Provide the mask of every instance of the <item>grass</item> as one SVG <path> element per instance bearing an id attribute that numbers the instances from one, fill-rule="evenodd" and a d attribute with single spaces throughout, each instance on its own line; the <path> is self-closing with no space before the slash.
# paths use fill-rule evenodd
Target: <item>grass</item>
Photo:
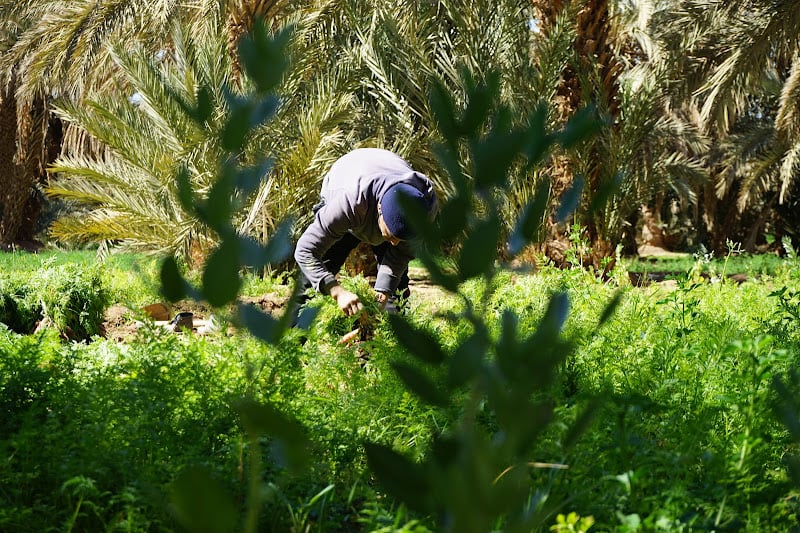
<path id="1" fill-rule="evenodd" d="M 197 337 L 144 329 L 133 341 L 121 344 L 102 339 L 70 344 L 49 333 L 25 336 L 0 331 L 0 514 L 0 530 L 174 530 L 178 524 L 170 509 L 173 483 L 188 467 L 206 470 L 236 507 L 246 495 L 248 446 L 233 403 L 247 393 L 280 409 L 305 426 L 313 444 L 308 469 L 296 474 L 284 469 L 280 450 L 263 439 L 264 491 L 268 494 L 260 523 L 264 531 L 431 531 L 436 519 L 408 511 L 378 488 L 365 464 L 364 440 L 384 443 L 414 459 L 424 460 L 434 440 L 459 419 L 449 408 L 433 408 L 408 391 L 392 369 L 393 362 L 408 360 L 385 321 L 377 320 L 374 339 L 358 347 L 336 343 L 346 328 L 330 298 L 317 297 L 321 321 L 304 335 L 294 330 L 277 346 L 267 347 L 245 334 Z M 500 321 L 506 308 L 515 312 L 521 334 L 535 330 L 554 291 L 566 291 L 571 305 L 563 334 L 575 347 L 546 398 L 555 405 L 555 419 L 528 455 L 533 464 L 567 465 L 568 469 L 529 468 L 531 500 L 545 507 L 548 529 L 561 513 L 575 522 L 590 516 L 596 531 L 674 531 L 699 530 L 782 531 L 795 526 L 800 515 L 800 497 L 783 461 L 800 450 L 778 417 L 772 379 L 785 377 L 799 363 L 800 326 L 792 309 L 772 294 L 777 287 L 800 294 L 800 269 L 790 260 L 742 283 L 696 281 L 685 275 L 672 289 L 630 287 L 625 279 L 603 283 L 585 271 L 543 268 L 535 274 L 506 273 L 499 276 L 500 287 L 487 307 L 490 321 Z M 437 301 L 414 300 L 410 317 L 416 327 L 433 334 L 447 354 L 472 333 L 447 319 L 446 314 L 457 302 L 426 293 Z M 106 277 L 125 300 L 144 299 L 154 275 L 147 259 L 128 257 L 105 263 Z M 95 264 L 92 254 L 1 257 L 23 274 L 51 264 Z M 579 435 L 566 431 L 591 404 L 596 406 L 591 424 Z M 286 288 L 280 281 L 251 277 L 244 284 L 254 291 Z M 597 328 L 602 309 L 618 290 L 624 294 L 614 315 Z M 742 267 L 761 272 L 765 266 L 743 257 Z M 487 412 L 475 422 L 491 429 L 495 421 Z M 364 286 L 363 278 L 346 281 Z"/>
<path id="2" fill-rule="evenodd" d="M 36 253 L 17 251 L 0 254 L 0 271 L 11 276 L 22 275 L 47 268 L 68 265 L 83 267 L 98 266 L 105 274 L 106 287 L 112 295 L 112 301 L 127 305 L 132 308 L 138 308 L 151 303 L 161 301 L 159 272 L 160 262 L 159 257 L 132 253 L 115 253 L 102 256 L 93 250 L 62 251 L 56 250 L 47 250 Z M 248 274 L 243 278 L 242 295 L 254 297 L 269 293 L 289 295 L 291 282 L 287 273 L 272 277 Z M 196 278 L 193 282 L 200 283 Z"/>
<path id="3" fill-rule="evenodd" d="M 787 260 L 774 254 L 760 254 L 754 255 L 741 253 L 722 257 L 715 257 L 709 254 L 701 255 L 682 254 L 678 256 L 648 257 L 626 258 L 622 261 L 624 268 L 632 272 L 667 272 L 677 274 L 688 274 L 694 271 L 699 273 L 716 274 L 724 273 L 728 275 L 737 274 L 743 274 L 751 276 L 774 276 L 785 272 L 788 264 Z"/>

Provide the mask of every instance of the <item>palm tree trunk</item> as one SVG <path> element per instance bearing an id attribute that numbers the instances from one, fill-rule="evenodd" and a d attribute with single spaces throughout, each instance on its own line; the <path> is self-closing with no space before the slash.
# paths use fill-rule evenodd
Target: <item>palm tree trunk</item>
<path id="1" fill-rule="evenodd" d="M 565 68 L 562 74 L 562 82 L 557 93 L 556 111 L 564 121 L 587 103 L 587 96 L 599 102 L 604 111 L 616 119 L 619 113 L 617 78 L 622 68 L 611 49 L 612 27 L 609 15 L 608 0 L 587 0 L 578 8 L 576 20 L 577 33 L 573 46 L 577 60 Z M 602 260 L 613 253 L 613 246 L 603 236 L 602 226 L 597 220 L 588 217 L 581 222 L 586 228 L 592 251 L 591 257 L 584 258 L 584 263 L 599 267 Z M 586 171 L 586 192 L 591 199 L 599 190 L 604 175 L 613 173 L 613 169 L 605 169 L 603 159 L 596 147 L 592 147 Z M 559 251 L 567 247 L 567 235 L 564 227 L 550 220 L 547 230 L 545 253 L 557 264 L 564 264 Z M 562 194 L 571 187 L 576 168 L 570 161 L 563 159 L 554 169 L 551 196 L 557 203 Z M 569 0 L 559 0 L 554 2 L 535 1 L 534 5 L 540 13 L 543 31 L 555 23 L 562 11 L 572 5 Z M 587 79 L 592 86 L 585 87 Z"/>
<path id="2" fill-rule="evenodd" d="M 17 148 L 17 104 L 14 92 L 14 84 L 9 84 L 8 88 L 0 96 L 0 171 L 3 177 L 2 188 L 0 192 L 0 245 L 6 248 L 15 242 L 23 223 L 24 209 L 30 195 L 32 182 L 20 160 Z"/>
<path id="3" fill-rule="evenodd" d="M 5 178 L 0 191 L 0 246 L 19 245 L 27 249 L 34 245 L 35 235 L 44 204 L 44 197 L 36 186 L 47 181 L 46 165 L 55 160 L 60 147 L 60 137 L 49 136 L 48 105 L 42 98 L 21 105 L 14 92 L 14 84 L 11 83 L 0 99 L 0 170 Z"/>
<path id="4" fill-rule="evenodd" d="M 233 62 L 234 79 L 238 82 L 239 78 L 242 74 L 238 56 L 238 47 L 241 37 L 251 31 L 256 20 L 260 19 L 267 23 L 270 12 L 278 5 L 278 0 L 236 0 L 229 3 L 227 26 L 227 48 Z"/>

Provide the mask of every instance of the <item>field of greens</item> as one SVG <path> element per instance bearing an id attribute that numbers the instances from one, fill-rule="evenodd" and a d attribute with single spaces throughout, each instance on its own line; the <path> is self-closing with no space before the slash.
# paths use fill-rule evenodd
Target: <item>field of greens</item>
<path id="1" fill-rule="evenodd" d="M 290 330 L 277 344 L 267 345 L 241 329 L 204 336 L 172 333 L 146 324 L 127 342 L 113 342 L 87 330 L 83 340 L 66 340 L 58 324 L 35 333 L 0 330 L 0 531 L 438 531 L 448 526 L 422 502 L 414 500 L 414 484 L 422 479 L 398 467 L 397 456 L 430 470 L 433 456 L 459 455 L 444 444 L 456 427 L 465 435 L 464 411 L 475 408 L 470 423 L 491 439 L 470 441 L 488 450 L 504 438 L 504 415 L 438 367 L 409 355 L 396 338 L 404 332 L 378 314 L 371 339 L 351 346 L 337 343 L 353 326 L 329 298 L 317 297 L 311 303 L 320 310 L 309 330 Z M 672 283 L 633 287 L 622 265 L 604 282 L 583 270 L 556 270 L 546 266 L 533 273 L 499 272 L 490 299 L 481 303 L 489 337 L 500 345 L 512 310 L 520 337 L 543 329 L 554 295 L 563 293 L 570 304 L 556 343 L 529 344 L 529 358 L 547 357 L 553 346 L 562 351 L 548 379 L 534 373 L 519 378 L 543 384 L 531 394 L 549 408 L 542 419 L 527 420 L 535 430 L 525 442 L 524 462 L 464 471 L 461 479 L 441 469 L 439 490 L 456 499 L 462 487 L 471 487 L 464 500 L 444 503 L 494 520 L 490 529 L 511 529 L 516 519 L 473 491 L 483 481 L 491 488 L 513 480 L 510 492 L 541 531 L 786 531 L 796 528 L 800 506 L 797 479 L 799 382 L 796 375 L 800 337 L 800 263 L 793 257 L 774 261 L 743 283 L 701 275 L 692 267 Z M 37 312 L 31 301 L 50 292 L 75 295 L 62 304 L 56 297 L 42 313 L 89 325 L 93 309 L 120 302 L 134 309 L 159 297 L 155 263 L 129 255 L 98 262 L 89 254 L 55 254 L 45 256 L 5 255 L 2 282 L 6 317 L 11 305 Z M 465 302 L 442 291 L 412 294 L 406 319 L 426 339 L 435 339 L 447 360 L 464 357 L 473 328 L 451 318 Z M 271 414 L 253 407 L 266 404 L 281 414 L 283 440 L 253 430 L 253 420 Z M 441 402 L 430 396 L 407 369 L 417 368 L 440 390 L 446 381 L 456 392 Z M 382 464 L 399 482 L 376 481 L 379 450 L 394 450 Z M 244 284 L 244 294 L 282 288 L 255 277 Z M 475 279 L 460 289 L 478 301 L 485 288 Z M 344 280 L 359 291 L 367 286 L 361 277 Z M 705 263 L 705 269 L 721 272 L 724 262 Z M 609 316 L 605 311 L 617 295 L 620 302 Z"/>

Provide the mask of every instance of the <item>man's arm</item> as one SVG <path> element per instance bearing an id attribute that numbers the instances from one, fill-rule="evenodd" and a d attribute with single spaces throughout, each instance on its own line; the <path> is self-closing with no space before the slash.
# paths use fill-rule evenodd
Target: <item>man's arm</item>
<path id="1" fill-rule="evenodd" d="M 323 258 L 331 246 L 343 237 L 353 223 L 352 215 L 337 205 L 326 204 L 316 212 L 313 220 L 300 237 L 296 245 L 294 256 L 298 266 L 316 290 L 324 294 L 328 294 L 330 287 L 336 283 L 336 272 L 329 272 L 323 263 Z"/>
<path id="2" fill-rule="evenodd" d="M 299 239 L 296 247 L 294 256 L 299 268 L 317 291 L 323 294 L 328 294 L 333 297 L 340 309 L 348 316 L 353 316 L 361 312 L 363 305 L 358 296 L 342 287 L 338 282 L 334 273 L 327 270 L 323 262 L 323 258 L 332 245 L 344 236 L 351 224 L 346 212 L 338 209 L 334 206 L 326 205 L 315 214 L 315 218 Z"/>
<path id="3" fill-rule="evenodd" d="M 359 298 L 356 294 L 346 290 L 342 286 L 336 283 L 328 288 L 329 293 L 334 299 L 341 310 L 348 316 L 354 316 L 360 313 L 363 309 L 363 305 Z"/>
<path id="4" fill-rule="evenodd" d="M 401 242 L 396 246 L 390 247 L 383 256 L 381 263 L 378 267 L 378 271 L 375 286 L 375 291 L 379 293 L 383 293 L 388 296 L 394 293 L 398 286 L 402 275 L 407 271 L 409 262 L 413 259 L 413 252 L 408 242 Z"/>

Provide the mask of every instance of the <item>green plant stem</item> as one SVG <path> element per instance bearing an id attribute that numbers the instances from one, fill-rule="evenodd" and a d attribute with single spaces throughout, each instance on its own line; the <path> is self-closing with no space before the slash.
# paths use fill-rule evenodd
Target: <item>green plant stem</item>
<path id="1" fill-rule="evenodd" d="M 256 533 L 258 526 L 258 518 L 260 507 L 261 498 L 260 483 L 261 461 L 258 442 L 258 436 L 256 432 L 250 432 L 248 436 L 250 445 L 248 451 L 250 462 L 250 468 L 248 498 L 244 531 L 247 533 Z"/>
<path id="2" fill-rule="evenodd" d="M 67 533 L 71 532 L 77 520 L 83 500 L 82 496 L 78 501 L 76 505 L 75 509 L 67 525 L 66 530 Z"/>

